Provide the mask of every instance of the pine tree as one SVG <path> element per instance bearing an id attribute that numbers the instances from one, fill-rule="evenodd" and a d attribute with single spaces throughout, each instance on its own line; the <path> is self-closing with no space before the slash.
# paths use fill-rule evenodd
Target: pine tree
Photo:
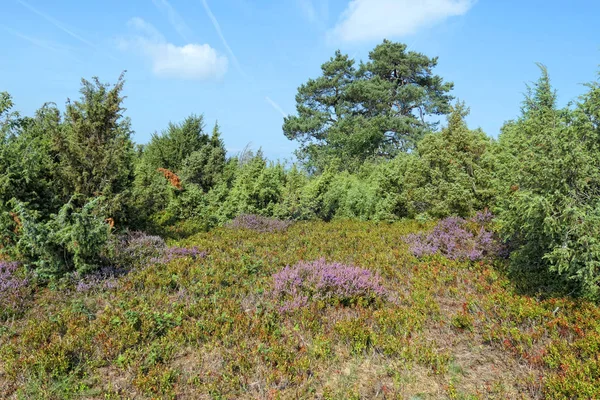
<path id="1" fill-rule="evenodd" d="M 298 115 L 285 118 L 283 129 L 286 136 L 291 140 L 297 140 L 302 144 L 296 155 L 311 169 L 321 171 L 335 160 L 345 169 L 356 169 L 366 160 L 372 158 L 392 159 L 400 152 L 414 149 L 415 143 L 426 133 L 435 128 L 436 124 L 426 117 L 446 114 L 450 109 L 452 83 L 444 82 L 441 77 L 433 74 L 433 69 L 437 64 L 437 58 L 430 58 L 420 53 L 407 50 L 407 45 L 385 41 L 369 53 L 369 61 L 356 68 L 352 59 L 338 51 L 329 61 L 322 65 L 322 76 L 311 80 L 299 87 L 296 99 Z"/>

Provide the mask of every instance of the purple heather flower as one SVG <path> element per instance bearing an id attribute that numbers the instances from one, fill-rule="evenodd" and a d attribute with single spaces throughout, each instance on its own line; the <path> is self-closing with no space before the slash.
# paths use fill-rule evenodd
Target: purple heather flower
<path id="1" fill-rule="evenodd" d="M 30 281 L 25 277 L 19 277 L 18 270 L 21 263 L 15 262 L 0 261 L 0 318 L 4 318 L 9 310 L 13 312 L 19 311 L 23 306 L 25 301 L 23 292 L 27 287 Z"/>
<path id="2" fill-rule="evenodd" d="M 458 217 L 449 217 L 440 221 L 430 233 L 409 234 L 403 237 L 403 241 L 408 244 L 411 252 L 417 257 L 421 257 L 436 254 L 440 254 L 452 260 L 468 260 L 475 261 L 480 260 L 491 254 L 495 254 L 501 249 L 492 232 L 485 229 L 484 225 L 492 220 L 493 216 L 489 211 L 479 213 L 469 221 Z M 474 223 L 477 227 L 474 231 L 472 227 Z"/>
<path id="3" fill-rule="evenodd" d="M 87 292 L 93 289 L 100 288 L 106 290 L 113 290 L 118 288 L 119 284 L 117 277 L 125 272 L 124 270 L 110 267 L 106 267 L 82 277 L 77 273 L 73 274 L 73 279 L 77 282 L 76 289 L 77 292 Z"/>
<path id="4" fill-rule="evenodd" d="M 311 262 L 300 262 L 292 266 L 288 266 L 279 272 L 273 275 L 273 285 L 272 296 L 283 304 L 279 309 L 284 312 L 293 310 L 306 306 L 311 300 L 338 301 L 342 303 L 352 302 L 361 298 L 370 302 L 378 297 L 387 298 L 387 292 L 382 283 L 379 275 L 368 270 L 339 263 L 328 263 L 323 259 Z"/>
<path id="5" fill-rule="evenodd" d="M 167 248 L 165 241 L 161 237 L 149 235 L 143 232 L 134 231 L 118 237 L 113 244 L 114 252 L 114 262 L 120 266 L 128 268 L 133 267 L 142 267 L 148 264 L 152 259 L 161 257 Z"/>

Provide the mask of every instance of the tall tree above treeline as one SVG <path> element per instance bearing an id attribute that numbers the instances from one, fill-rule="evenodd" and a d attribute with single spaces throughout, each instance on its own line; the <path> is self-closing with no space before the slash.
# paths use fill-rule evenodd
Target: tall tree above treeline
<path id="1" fill-rule="evenodd" d="M 356 67 L 354 60 L 338 51 L 331 59 L 322 65 L 322 75 L 301 85 L 296 96 L 297 115 L 285 118 L 283 128 L 286 138 L 299 141 L 301 145 L 297 153 L 298 158 L 314 171 L 320 171 L 335 161 L 345 169 L 355 169 L 368 159 L 377 158 L 391 159 L 399 153 L 412 150 L 418 140 L 438 126 L 435 116 L 448 114 L 453 97 L 449 94 L 453 87 L 452 82 L 446 82 L 432 71 L 437 66 L 437 57 L 430 58 L 420 53 L 408 50 L 405 44 L 385 40 L 369 53 L 369 61 Z"/>

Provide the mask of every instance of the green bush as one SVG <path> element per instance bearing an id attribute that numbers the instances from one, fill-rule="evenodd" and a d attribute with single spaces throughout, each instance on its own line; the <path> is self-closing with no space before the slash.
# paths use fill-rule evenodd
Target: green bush
<path id="1" fill-rule="evenodd" d="M 493 141 L 480 130 L 469 130 L 464 119 L 469 111 L 463 103 L 456 103 L 448 119 L 448 126 L 438 133 L 429 134 L 417 144 L 417 153 L 402 157 L 407 158 L 404 174 L 404 195 L 410 216 L 426 213 L 439 218 L 454 215 L 465 217 L 492 205 L 495 195 L 491 181 L 493 164 L 487 154 Z"/>
<path id="2" fill-rule="evenodd" d="M 600 266 L 600 135 L 600 87 L 598 83 L 589 85 L 589 91 L 574 108 L 557 109 L 556 95 L 551 87 L 547 72 L 542 66 L 542 77 L 529 91 L 525 100 L 521 117 L 506 124 L 499 139 L 498 172 L 498 189 L 502 196 L 498 214 L 501 227 L 506 239 L 512 243 L 515 249 L 512 256 L 513 265 L 520 271 L 548 271 L 551 275 L 547 282 L 555 288 L 574 292 L 588 297 L 597 298 L 599 294 Z"/>
<path id="3" fill-rule="evenodd" d="M 100 197 L 90 200 L 80 208 L 75 206 L 79 199 L 75 195 L 69 202 L 62 207 L 57 214 L 52 214 L 46 220 L 42 219 L 39 212 L 27 209 L 24 203 L 15 200 L 14 211 L 19 219 L 19 225 L 16 246 L 11 249 L 14 257 L 23 259 L 29 268 L 33 269 L 39 278 L 46 279 L 57 277 L 66 272 L 75 271 L 81 273 L 88 273 L 100 267 L 102 263 L 102 252 L 110 237 L 110 227 L 106 220 L 104 198 Z"/>

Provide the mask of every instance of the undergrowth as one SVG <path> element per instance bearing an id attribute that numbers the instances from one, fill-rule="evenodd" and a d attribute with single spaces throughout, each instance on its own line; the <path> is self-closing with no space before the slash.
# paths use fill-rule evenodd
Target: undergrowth
<path id="1" fill-rule="evenodd" d="M 28 274 L 17 264 L 2 263 L 2 279 L 17 290 L 25 290 L 15 311 L 4 312 L 0 332 L 0 398 L 67 399 L 71 398 L 260 399 L 310 398 L 329 399 L 413 398 L 475 399 L 480 398 L 539 398 L 556 399 L 600 397 L 600 310 L 594 303 L 564 297 L 541 299 L 520 294 L 505 273 L 504 259 L 488 257 L 476 261 L 460 258 L 453 260 L 438 254 L 416 259 L 402 238 L 421 229 L 417 222 L 379 223 L 339 221 L 330 223 L 297 223 L 283 231 L 258 235 L 254 230 L 222 228 L 185 239 L 157 253 L 143 251 L 147 242 L 163 248 L 163 241 L 134 234 L 124 240 L 122 260 L 129 260 L 137 254 L 144 260 L 126 271 L 66 280 L 47 286 L 20 285 Z M 298 307 L 282 313 L 283 302 L 293 299 L 282 288 L 294 288 L 307 299 Z"/>

